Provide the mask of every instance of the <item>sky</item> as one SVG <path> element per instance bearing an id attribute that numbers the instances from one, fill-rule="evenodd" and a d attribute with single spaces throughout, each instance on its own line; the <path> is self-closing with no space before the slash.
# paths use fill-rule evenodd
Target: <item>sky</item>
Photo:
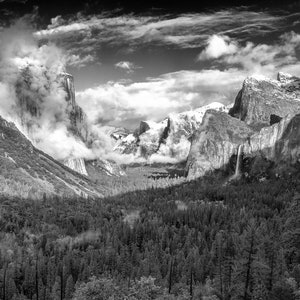
<path id="1" fill-rule="evenodd" d="M 274 79 L 280 70 L 300 77 L 300 1 L 277 1 L 201 1 L 196 5 L 192 0 L 187 0 L 177 4 L 173 1 L 136 1 L 132 0 L 122 1 L 64 1 L 0 0 L 0 35 L 9 28 L 14 28 L 13 34 L 22 34 L 25 26 L 39 46 L 51 45 L 63 53 L 66 71 L 74 76 L 77 102 L 83 107 L 92 123 L 101 126 L 119 126 L 131 129 L 137 128 L 141 120 L 161 120 L 169 114 L 193 109 L 216 101 L 226 104 L 232 103 L 245 78 L 253 74 L 260 74 Z"/>

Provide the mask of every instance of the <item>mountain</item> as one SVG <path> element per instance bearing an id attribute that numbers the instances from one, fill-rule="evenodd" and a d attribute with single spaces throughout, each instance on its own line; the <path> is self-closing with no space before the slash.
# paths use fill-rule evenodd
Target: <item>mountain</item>
<path id="1" fill-rule="evenodd" d="M 93 147 L 97 147 L 97 140 L 101 139 L 88 123 L 86 114 L 85 114 L 80 106 L 76 103 L 75 96 L 74 77 L 69 74 L 65 73 L 60 75 L 62 85 L 67 95 L 66 100 L 68 104 L 67 110 L 70 121 L 70 131 L 84 142 L 88 148 Z M 100 157 L 96 157 L 93 159 L 75 158 L 71 157 L 64 161 L 64 164 L 77 172 L 87 176 L 93 175 L 93 178 L 97 172 L 103 173 L 110 176 L 123 176 L 126 174 L 119 165 L 112 161 L 104 159 Z M 126 135 L 126 130 L 119 129 L 117 130 L 112 130 L 111 134 L 112 138 L 117 139 L 125 135 Z M 86 168 L 87 163 L 90 167 Z M 90 169 L 91 173 L 88 173 Z"/>
<path id="2" fill-rule="evenodd" d="M 80 138 L 82 141 L 86 142 L 89 137 L 91 129 L 88 123 L 86 114 L 82 109 L 76 102 L 75 97 L 75 90 L 74 79 L 72 75 L 67 73 L 59 74 L 59 81 L 61 82 L 62 86 L 66 93 L 66 100 L 68 105 L 67 108 L 67 112 L 70 122 L 69 130 L 76 136 Z"/>
<path id="3" fill-rule="evenodd" d="M 246 79 L 241 90 L 236 97 L 234 106 L 229 113 L 232 116 L 240 119 L 249 125 L 260 127 L 272 125 L 285 116 L 289 114 L 293 114 L 300 111 L 300 99 L 300 79 L 291 75 L 282 73 L 278 73 L 277 80 L 272 80 L 262 76 L 252 76 Z"/>
<path id="4" fill-rule="evenodd" d="M 0 194 L 4 195 L 17 196 L 25 198 L 29 197 L 39 199 L 45 195 L 50 196 L 56 195 L 65 196 L 97 197 L 102 196 L 102 191 L 100 186 L 96 186 L 90 179 L 72 170 L 36 148 L 32 144 L 17 128 L 12 122 L 8 122 L 0 116 L 0 154 L 1 168 L 0 173 L 1 189 Z"/>
<path id="5" fill-rule="evenodd" d="M 226 168 L 226 167 L 230 160 L 231 156 L 237 153 L 239 145 L 243 144 L 254 133 L 253 129 L 244 122 L 230 116 L 227 113 L 208 110 L 205 115 L 201 126 L 192 138 L 191 146 L 186 166 L 189 178 L 204 176 L 207 172 L 219 169 Z"/>
<path id="6" fill-rule="evenodd" d="M 45 119 L 48 122 L 53 122 L 54 125 L 59 123 L 66 127 L 66 135 L 73 137 L 74 141 L 81 146 L 92 152 L 91 148 L 97 147 L 97 143 L 93 143 L 100 139 L 89 123 L 86 115 L 80 106 L 76 103 L 74 79 L 72 75 L 67 73 L 53 74 L 48 74 L 47 69 L 42 72 L 41 79 L 44 83 L 44 90 L 35 88 L 37 78 L 32 73 L 41 67 L 28 65 L 20 71 L 19 77 L 15 87 L 18 101 L 17 110 L 14 120 L 21 125 L 20 128 L 25 135 L 38 147 L 42 129 L 40 128 Z M 86 158 L 71 155 L 61 161 L 68 167 L 85 176 L 89 176 L 86 166 Z M 120 176 L 124 174 L 123 170 L 115 163 L 93 155 L 92 160 L 100 159 L 98 165 L 103 166 L 97 170 L 104 174 Z M 65 97 L 65 103 L 55 103 L 56 99 L 47 99 L 55 90 L 55 98 Z M 57 107 L 53 108 L 49 103 L 53 101 Z M 54 110 L 51 116 L 48 112 Z"/>
<path id="7" fill-rule="evenodd" d="M 197 109 L 176 114 L 170 114 L 167 118 L 160 122 L 146 121 L 141 122 L 139 127 L 136 131 L 121 138 L 115 147 L 114 151 L 124 154 L 133 154 L 137 157 L 148 159 L 150 162 L 156 160 L 167 161 L 168 159 L 172 162 L 186 160 L 190 147 L 190 143 L 189 139 L 192 134 L 200 128 L 204 114 L 207 110 L 211 110 L 227 112 L 228 108 L 220 103 L 215 102 Z"/>
<path id="8" fill-rule="evenodd" d="M 248 161 L 248 172 L 252 172 L 251 166 L 264 162 L 268 165 L 272 164 L 276 170 L 283 170 L 282 166 L 287 166 L 297 163 L 300 158 L 300 114 L 300 79 L 287 74 L 279 73 L 276 81 L 263 77 L 253 76 L 246 79 L 241 90 L 236 98 L 234 105 L 228 114 L 211 111 L 206 112 L 201 126 L 193 136 L 187 162 L 186 169 L 189 178 L 200 177 L 207 173 L 221 168 L 225 169 L 232 163 L 232 159 L 238 155 L 238 149 L 242 149 L 243 157 L 242 163 Z"/>

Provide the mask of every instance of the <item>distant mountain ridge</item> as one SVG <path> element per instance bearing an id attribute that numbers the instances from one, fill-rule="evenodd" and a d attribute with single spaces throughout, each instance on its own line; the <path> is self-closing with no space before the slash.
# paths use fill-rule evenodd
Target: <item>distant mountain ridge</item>
<path id="1" fill-rule="evenodd" d="M 185 164 L 185 173 L 189 179 L 197 178 L 217 170 L 228 170 L 238 163 L 240 170 L 234 172 L 240 176 L 244 173 L 251 174 L 259 167 L 266 169 L 272 165 L 273 171 L 279 173 L 300 162 L 300 79 L 289 74 L 279 73 L 276 81 L 262 76 L 251 76 L 245 79 L 242 88 L 238 94 L 233 105 L 228 106 L 215 102 L 197 109 L 180 113 L 173 113 L 160 122 L 142 121 L 139 127 L 133 132 L 120 128 L 107 127 L 103 132 L 111 138 L 114 152 L 126 158 L 129 154 L 133 162 L 172 164 Z M 100 197 L 105 187 L 96 187 L 93 182 L 101 182 L 103 176 L 126 176 L 124 169 L 118 164 L 98 156 L 88 158 L 80 157 L 69 157 L 62 162 L 58 162 L 33 146 L 31 142 L 17 130 L 15 126 L 1 118 L 0 131 L 3 142 L 0 144 L 1 158 L 5 166 L 10 166 L 11 172 L 6 168 L 5 174 L 15 183 L 14 176 L 28 194 L 36 189 L 38 193 L 53 194 L 70 194 Z M 76 102 L 73 76 L 65 73 L 59 75 L 57 80 L 66 94 L 68 126 L 69 133 L 88 148 L 101 147 L 101 134 L 97 134 L 87 120 L 87 116 Z M 22 124 L 26 124 L 30 137 L 30 116 L 35 117 L 40 115 L 39 109 L 28 95 L 29 98 L 20 98 L 20 116 Z M 3 186 L 10 185 L 7 176 L 2 176 Z M 19 136 L 16 149 L 12 145 L 15 136 Z M 24 77 L 25 88 L 29 83 L 28 78 Z M 24 162 L 19 158 L 24 156 Z"/>
<path id="2" fill-rule="evenodd" d="M 144 158 L 150 161 L 160 160 L 168 162 L 178 162 L 186 160 L 189 152 L 190 144 L 190 138 L 194 132 L 198 130 L 201 124 L 206 111 L 212 109 L 218 111 L 228 112 L 229 108 L 221 103 L 215 102 L 208 105 L 193 110 L 180 113 L 172 113 L 167 118 L 160 122 L 146 121 L 142 121 L 139 127 L 135 132 L 122 137 L 117 142 L 114 151 L 124 154 L 132 154 L 139 158 Z"/>

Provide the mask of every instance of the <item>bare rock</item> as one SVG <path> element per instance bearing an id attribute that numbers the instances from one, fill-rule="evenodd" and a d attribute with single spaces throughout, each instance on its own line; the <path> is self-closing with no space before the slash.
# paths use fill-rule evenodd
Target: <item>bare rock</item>
<path id="1" fill-rule="evenodd" d="M 239 145 L 246 143 L 246 142 L 255 131 L 244 122 L 232 117 L 226 113 L 209 110 L 205 115 L 201 126 L 192 138 L 191 147 L 188 157 L 186 169 L 189 178 L 193 178 L 203 176 L 208 172 L 220 169 L 225 168 L 228 164 L 232 155 L 236 155 L 238 151 Z"/>
<path id="2" fill-rule="evenodd" d="M 236 98 L 234 106 L 229 112 L 230 115 L 239 119 L 254 127 L 259 128 L 271 125 L 276 117 L 279 120 L 289 114 L 295 114 L 300 111 L 300 79 L 296 77 L 282 73 L 278 73 L 278 80 L 272 80 L 262 76 L 253 76 L 249 77 L 244 81 L 243 86 Z"/>

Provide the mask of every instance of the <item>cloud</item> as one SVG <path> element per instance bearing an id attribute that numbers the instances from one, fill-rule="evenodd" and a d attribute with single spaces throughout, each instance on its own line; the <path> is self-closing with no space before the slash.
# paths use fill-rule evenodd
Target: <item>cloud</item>
<path id="1" fill-rule="evenodd" d="M 157 121 L 161 120 L 171 112 L 178 112 L 202 106 L 214 101 L 226 104 L 232 103 L 246 76 L 254 74 L 260 74 L 274 78 L 279 70 L 300 76 L 300 67 L 296 50 L 300 44 L 300 36 L 293 31 L 280 36 L 278 40 L 270 44 L 255 44 L 251 42 L 241 43 L 235 39 L 224 36 L 217 36 L 213 35 L 207 40 L 208 44 L 199 56 L 202 60 L 214 58 L 209 69 L 197 70 L 185 70 L 164 74 L 156 78 L 149 78 L 145 81 L 132 83 L 110 82 L 77 93 L 77 100 L 86 111 L 92 123 L 97 124 L 104 124 L 121 126 L 125 124 L 132 128 L 136 127 L 139 120 L 143 119 Z"/>
<path id="2" fill-rule="evenodd" d="M 279 37 L 279 40 L 272 44 L 256 44 L 252 42 L 247 42 L 243 45 L 235 40 L 225 36 L 212 36 L 208 41 L 208 46 L 198 55 L 198 60 L 208 60 L 212 58 L 216 59 L 215 62 L 220 64 L 229 68 L 234 66 L 251 74 L 252 73 L 261 74 L 267 76 L 272 76 L 279 71 L 291 71 L 295 75 L 300 75 L 299 71 L 295 70 L 299 63 L 296 51 L 300 46 L 300 35 L 292 31 L 284 34 Z"/>
<path id="3" fill-rule="evenodd" d="M 82 68 L 90 63 L 95 62 L 95 57 L 89 54 L 85 55 L 83 55 L 71 54 L 67 56 L 67 64 L 68 66 L 78 68 L 78 69 Z M 96 63 L 99 64 L 99 62 Z"/>
<path id="4" fill-rule="evenodd" d="M 237 49 L 238 50 L 236 42 L 231 41 L 229 37 L 225 36 L 213 35 L 208 39 L 208 46 L 202 51 L 198 57 L 198 60 L 215 59 L 225 55 L 236 53 Z"/>
<path id="5" fill-rule="evenodd" d="M 133 128 L 138 125 L 138 121 L 144 119 L 158 121 L 164 118 L 171 112 L 179 112 L 202 106 L 214 101 L 219 101 L 225 103 L 229 103 L 233 101 L 240 85 L 244 78 L 245 73 L 232 69 L 224 71 L 214 70 L 190 71 L 182 71 L 165 74 L 157 78 L 150 78 L 146 81 L 126 84 L 117 82 L 110 82 L 99 86 L 95 88 L 89 88 L 76 94 L 77 100 L 87 113 L 92 123 L 119 125 L 126 124 Z"/>
<path id="6" fill-rule="evenodd" d="M 255 37 L 284 27 L 284 16 L 277 16 L 261 12 L 229 10 L 206 14 L 189 14 L 174 16 L 138 16 L 130 15 L 115 17 L 105 15 L 90 17 L 78 16 L 72 19 L 66 20 L 59 16 L 53 19 L 47 29 L 32 34 L 32 30 L 21 23 L 0 32 L 0 88 L 1 114 L 10 117 L 20 114 L 20 98 L 34 102 L 39 106 L 41 114 L 26 124 L 34 134 L 36 145 L 56 158 L 63 159 L 69 156 L 90 158 L 100 156 L 121 161 L 125 158 L 111 152 L 113 146 L 111 140 L 101 127 L 105 125 L 126 126 L 134 129 L 142 119 L 160 121 L 171 112 L 175 113 L 195 108 L 217 101 L 226 104 L 232 103 L 245 77 L 255 72 L 268 76 L 275 76 L 278 70 L 300 75 L 300 68 L 297 55 L 300 39 L 299 34 L 292 32 L 281 35 L 278 40 L 272 43 L 257 43 L 246 40 L 250 35 Z M 57 75 L 65 70 L 66 65 L 79 68 L 98 61 L 97 53 L 104 45 L 111 47 L 124 47 L 128 50 L 148 46 L 159 45 L 183 49 L 190 48 L 203 48 L 198 57 L 201 61 L 202 70 L 182 70 L 165 74 L 139 82 L 114 81 L 81 91 L 76 93 L 77 101 L 87 113 L 91 124 L 91 130 L 96 137 L 90 150 L 81 142 L 68 133 L 69 120 L 65 113 L 66 109 L 65 92 L 57 82 Z M 129 73 L 138 67 L 129 61 L 120 61 L 115 66 Z M 125 160 L 132 161 L 135 157 L 129 156 Z"/>
<path id="7" fill-rule="evenodd" d="M 256 12 L 245 9 L 233 9 L 207 13 L 196 13 L 173 15 L 147 16 L 139 15 L 129 15 L 115 16 L 107 14 L 102 14 L 94 16 L 84 16 L 79 14 L 68 19 L 58 16 L 52 19 L 51 24 L 46 29 L 35 32 L 35 37 L 41 41 L 51 41 L 68 51 L 69 55 L 93 56 L 95 60 L 99 59 L 96 54 L 104 47 L 118 48 L 124 51 L 133 51 L 138 48 L 142 48 L 146 46 L 167 46 L 179 49 L 198 48 L 204 46 L 208 38 L 213 35 L 218 36 L 229 36 L 234 38 L 238 36 L 240 41 L 253 37 L 262 36 L 280 29 L 286 28 L 286 17 L 283 13 L 279 15 L 263 12 Z"/>
<path id="8" fill-rule="evenodd" d="M 142 67 L 138 66 L 131 62 L 127 61 L 121 61 L 115 64 L 116 69 L 117 68 L 125 70 L 128 74 L 135 72 L 133 71 L 140 68 Z"/>
<path id="9" fill-rule="evenodd" d="M 76 138 L 69 132 L 70 122 L 67 112 L 67 108 L 66 93 L 59 79 L 59 75 L 65 71 L 66 57 L 63 51 L 53 44 L 45 45 L 39 45 L 37 41 L 33 38 L 32 30 L 24 20 L 20 20 L 10 27 L 3 30 L 0 34 L 0 114 L 5 118 L 15 123 L 23 133 L 31 139 L 37 147 L 58 159 L 64 159 L 70 157 L 89 157 L 94 154 L 80 140 Z"/>

